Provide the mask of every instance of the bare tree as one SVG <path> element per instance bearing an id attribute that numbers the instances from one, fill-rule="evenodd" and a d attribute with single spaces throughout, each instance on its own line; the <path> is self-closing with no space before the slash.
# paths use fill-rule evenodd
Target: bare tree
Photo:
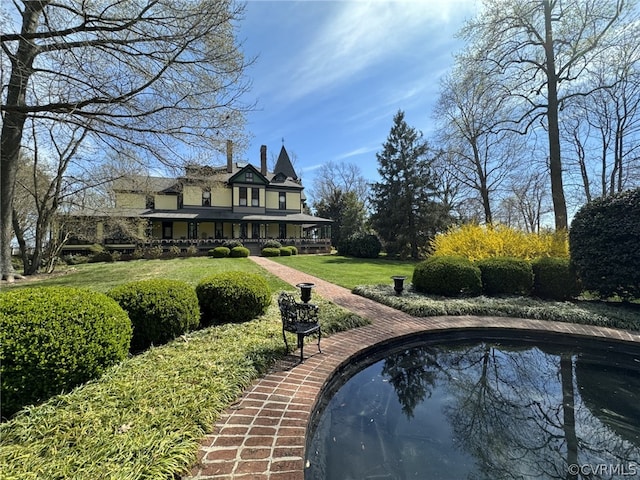
<path id="1" fill-rule="evenodd" d="M 540 122 L 547 132 L 550 181 L 556 229 L 566 229 L 568 225 L 560 141 L 559 111 L 577 97 L 588 95 L 594 90 L 583 81 L 593 63 L 612 45 L 620 41 L 619 32 L 629 25 L 636 13 L 634 2 L 602 0 L 485 0 L 481 15 L 467 24 L 462 32 L 486 70 L 491 70 L 500 81 L 496 86 L 502 94 L 518 100 L 522 106 L 511 120 L 512 128 L 526 133 Z M 477 65 L 468 65 L 471 70 Z"/>
<path id="2" fill-rule="evenodd" d="M 363 177 L 361 169 L 357 164 L 346 162 L 336 162 L 330 160 L 322 164 L 316 173 L 310 193 L 314 199 L 314 203 L 319 203 L 331 197 L 336 191 L 340 191 L 344 193 L 353 192 L 358 200 L 365 206 L 367 203 L 368 192 L 369 186 L 367 180 Z"/>
<path id="3" fill-rule="evenodd" d="M 457 60 L 458 68 L 443 80 L 439 99 L 435 112 L 437 118 L 441 120 L 439 132 L 439 136 L 448 152 L 446 156 L 452 166 L 449 170 L 460 183 L 478 195 L 484 212 L 484 222 L 490 225 L 493 221 L 492 203 L 494 195 L 516 166 L 519 158 L 519 144 L 516 133 L 504 130 L 498 132 L 496 126 L 505 119 L 505 97 L 497 95 L 490 75 L 477 71 L 468 71 L 465 66 L 469 59 L 467 55 L 460 55 Z"/>
<path id="4" fill-rule="evenodd" d="M 244 76 L 246 63 L 235 41 L 233 22 L 240 18 L 243 7 L 232 0 L 158 0 L 87 2 L 80 0 L 40 1 L 15 1 L 6 26 L 0 38 L 2 47 L 2 116 L 0 183 L 0 274 L 11 281 L 13 275 L 10 254 L 13 202 L 20 151 L 26 146 L 24 133 L 26 122 L 60 124 L 88 129 L 84 141 L 105 152 L 133 148 L 141 161 L 159 161 L 174 165 L 190 149 L 223 149 L 225 139 L 232 138 L 239 144 L 245 109 L 252 107 L 241 103 L 240 96 L 249 88 Z"/>

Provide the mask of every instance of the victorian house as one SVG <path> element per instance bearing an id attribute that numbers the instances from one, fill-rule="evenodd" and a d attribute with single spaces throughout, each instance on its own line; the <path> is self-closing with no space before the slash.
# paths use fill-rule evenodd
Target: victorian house
<path id="1" fill-rule="evenodd" d="M 286 149 L 282 147 L 273 172 L 267 170 L 267 146 L 260 147 L 260 168 L 248 163 L 234 162 L 231 142 L 227 142 L 227 164 L 222 166 L 186 165 L 183 177 L 174 178 L 137 176 L 118 179 L 113 185 L 115 208 L 102 211 L 80 212 L 73 215 L 73 221 L 66 222 L 67 233 L 71 237 L 65 251 L 79 251 L 83 244 L 100 243 L 113 250 L 126 250 L 144 244 L 187 247 L 192 245 L 203 251 L 230 239 L 238 239 L 254 253 L 259 253 L 262 244 L 269 239 L 275 239 L 286 245 L 296 245 L 301 253 L 329 252 L 331 220 L 310 215 L 307 211 L 303 186 L 294 169 Z M 91 225 L 90 229 L 80 228 L 79 224 Z M 131 229 L 123 228 L 124 223 L 133 228 L 134 235 Z"/>

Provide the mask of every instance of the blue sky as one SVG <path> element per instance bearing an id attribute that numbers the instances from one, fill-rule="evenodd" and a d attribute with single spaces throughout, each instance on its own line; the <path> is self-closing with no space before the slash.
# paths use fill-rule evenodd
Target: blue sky
<path id="1" fill-rule="evenodd" d="M 247 57 L 257 56 L 256 62 L 247 72 L 253 83 L 250 98 L 258 101 L 257 109 L 248 114 L 248 129 L 252 137 L 243 158 L 258 165 L 260 144 L 267 145 L 269 158 L 279 152 L 283 139 L 288 152 L 296 156 L 296 169 L 308 188 L 312 185 L 315 171 L 326 161 L 345 161 L 358 164 L 365 178 L 374 181 L 378 178 L 376 156 L 391 129 L 393 115 L 400 109 L 405 110 L 408 124 L 423 131 L 427 137 L 433 126 L 431 115 L 438 92 L 439 79 L 452 67 L 454 53 L 463 46 L 455 35 L 466 20 L 472 17 L 479 7 L 479 0 L 329 1 L 280 1 L 255 0 L 247 2 L 244 20 L 239 25 L 238 38 Z"/>

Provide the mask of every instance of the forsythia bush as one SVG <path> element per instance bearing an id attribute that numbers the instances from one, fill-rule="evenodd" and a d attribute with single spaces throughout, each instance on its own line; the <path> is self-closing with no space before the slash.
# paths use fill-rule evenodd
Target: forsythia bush
<path id="1" fill-rule="evenodd" d="M 467 224 L 457 227 L 453 227 L 443 234 L 439 234 L 432 240 L 431 246 L 435 256 L 463 256 L 473 261 L 493 257 L 511 257 L 529 260 L 540 257 L 568 257 L 568 241 L 566 232 L 556 232 L 528 233 L 500 225 L 494 226 L 483 226 L 471 224 Z"/>

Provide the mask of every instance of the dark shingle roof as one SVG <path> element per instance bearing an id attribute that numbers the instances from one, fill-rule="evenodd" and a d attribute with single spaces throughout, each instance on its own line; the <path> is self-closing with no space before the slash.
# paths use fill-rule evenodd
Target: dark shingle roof
<path id="1" fill-rule="evenodd" d="M 286 177 L 292 178 L 292 179 L 297 181 L 298 177 L 294 169 L 288 154 L 283 144 L 279 156 L 274 169 L 274 174 L 282 173 L 286 175 Z"/>

